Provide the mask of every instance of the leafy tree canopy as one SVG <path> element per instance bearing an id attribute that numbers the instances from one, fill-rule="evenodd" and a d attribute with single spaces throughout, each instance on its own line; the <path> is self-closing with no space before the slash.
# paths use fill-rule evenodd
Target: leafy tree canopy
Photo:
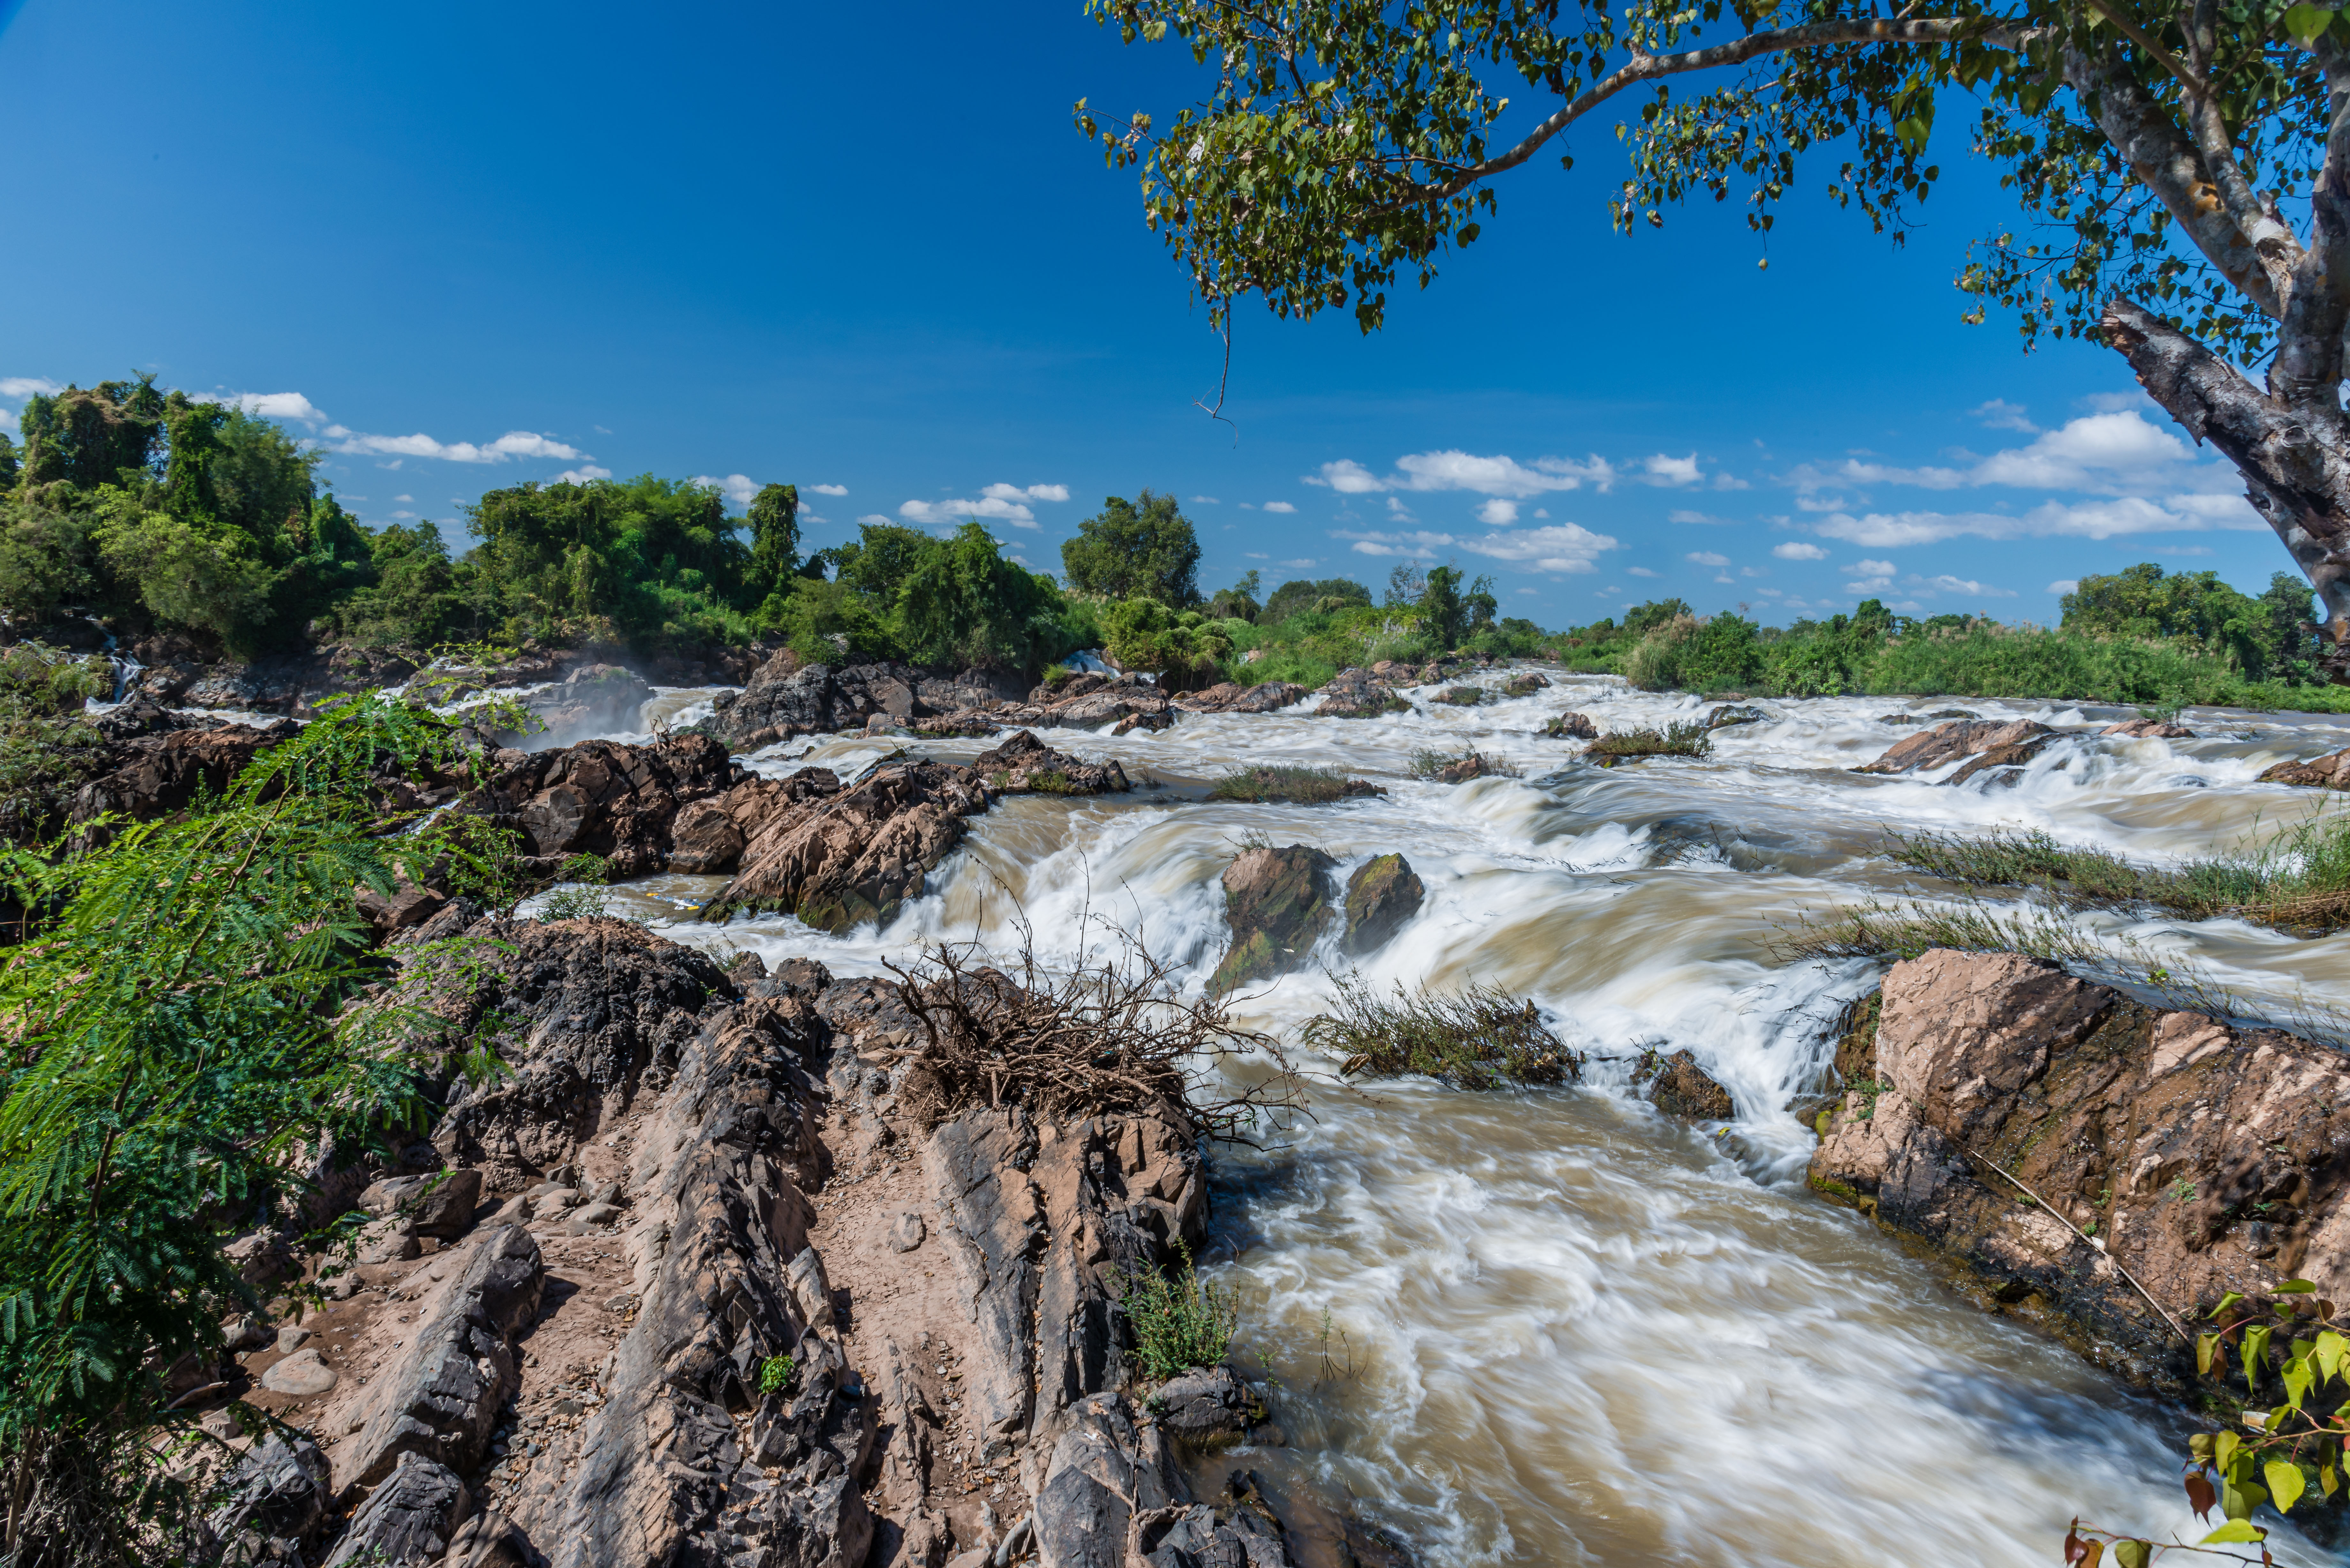
<path id="1" fill-rule="evenodd" d="M 1334 599 L 1345 604 L 1368 605 L 1371 601 L 1369 590 L 1363 585 L 1347 577 L 1315 580 L 1292 580 L 1276 588 L 1265 603 L 1258 619 L 1266 624 L 1277 624 L 1295 615 L 1315 609 L 1326 599 Z"/>
<path id="2" fill-rule="evenodd" d="M 1380 326 L 1399 275 L 1430 284 L 1445 252 L 1472 244 L 1497 208 L 1496 181 L 1543 156 L 1572 167 L 1571 129 L 1595 116 L 1613 124 L 1630 161 L 1607 199 L 1618 227 L 1656 226 L 1686 197 L 1739 198 L 1759 235 L 1802 177 L 1898 244 L 1942 173 L 1930 144 L 1938 121 L 1958 120 L 1967 152 L 1997 164 L 2020 221 L 1978 235 L 1957 263 L 1970 320 L 2001 305 L 2025 335 L 2089 335 L 2121 351 L 2158 403 L 2237 464 L 2251 497 L 2324 597 L 2339 641 L 2350 641 L 2350 426 L 2341 405 L 2345 327 L 2350 327 L 2350 138 L 2332 107 L 2350 88 L 2350 12 L 2310 0 L 1922 0 L 1893 13 L 1846 0 L 1378 0 L 1343 5 L 1204 0 L 1089 0 L 1088 13 L 1129 42 L 1174 40 L 1215 74 L 1202 102 L 1167 118 L 1107 119 L 1080 101 L 1075 116 L 1114 167 L 1139 167 L 1145 211 L 1219 320 L 1246 293 L 1286 317 L 1351 306 L 1365 332 Z M 2267 360 L 2264 386 L 2233 369 Z"/>
<path id="3" fill-rule="evenodd" d="M 1080 522 L 1078 536 L 1063 543 L 1062 555 L 1067 583 L 1077 592 L 1115 599 L 1148 597 L 1174 608 L 1188 608 L 1201 602 L 1195 576 L 1201 552 L 1192 524 L 1180 514 L 1175 497 L 1144 489 L 1135 503 L 1118 496 L 1107 497 L 1100 512 Z"/>

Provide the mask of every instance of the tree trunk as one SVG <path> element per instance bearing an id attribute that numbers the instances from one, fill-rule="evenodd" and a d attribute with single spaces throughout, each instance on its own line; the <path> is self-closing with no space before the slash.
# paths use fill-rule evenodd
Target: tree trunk
<path id="1" fill-rule="evenodd" d="M 2106 306 L 2101 321 L 2105 340 L 2126 358 L 2147 393 L 2201 444 L 2207 441 L 2237 467 L 2252 506 L 2268 521 L 2314 585 L 2325 607 L 2329 673 L 2341 681 L 2350 665 L 2350 430 L 2337 410 L 2298 412 L 2255 385 L 2231 366 L 2137 303 L 2116 296 Z"/>

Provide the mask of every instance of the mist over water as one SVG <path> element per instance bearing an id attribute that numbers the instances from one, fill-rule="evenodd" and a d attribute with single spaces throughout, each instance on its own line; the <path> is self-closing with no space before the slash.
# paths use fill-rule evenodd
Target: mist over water
<path id="1" fill-rule="evenodd" d="M 1880 857 L 1886 832 L 2030 827 L 2151 862 L 2209 854 L 2326 806 L 2311 793 L 2251 783 L 2272 763 L 2350 745 L 2350 721 L 2189 711 L 2196 740 L 2068 739 L 2005 790 L 1851 774 L 1907 732 L 1880 716 L 1960 705 L 1981 715 L 2100 726 L 2132 710 L 1844 698 L 1766 702 L 1767 722 L 1715 732 L 1713 756 L 1596 768 L 1537 732 L 1544 718 L 1575 708 L 1608 731 L 1698 715 L 1704 703 L 1572 676 L 1535 696 L 1466 709 L 1426 705 L 1379 720 L 1191 715 L 1160 734 L 1049 733 L 1050 742 L 1158 783 L 1122 798 L 1013 798 L 990 812 L 889 928 L 830 938 L 778 915 L 707 925 L 690 912 L 723 878 L 658 877 L 619 889 L 619 906 L 681 941 L 870 972 L 943 939 L 1016 951 L 1023 911 L 1042 958 L 1066 961 L 1111 921 L 1203 981 L 1225 944 L 1218 877 L 1245 835 L 1320 846 L 1342 864 L 1401 850 L 1429 888 L 1425 909 L 1360 970 L 1375 987 L 1491 983 L 1535 999 L 1557 1032 L 1595 1058 L 1579 1087 L 1464 1094 L 1421 1081 L 1313 1085 L 1311 1113 L 1263 1148 L 1219 1151 L 1213 1274 L 1241 1293 L 1243 1370 L 1277 1380 L 1273 1405 L 1292 1446 L 1245 1450 L 1217 1466 L 1307 1474 L 1412 1542 L 1430 1564 L 2051 1563 L 2068 1519 L 2199 1539 L 2177 1484 L 2180 1428 L 2056 1344 L 1961 1301 L 1935 1265 L 1803 1185 L 1812 1136 L 1784 1106 L 1819 1083 L 1841 1008 L 1876 982 L 1867 964 L 1786 963 L 1774 946 L 1800 916 L 1875 895 L 1957 890 L 1918 881 Z M 2350 994 L 2350 938 L 2295 941 L 2244 923 L 2082 917 L 2274 1010 Z M 1385 784 L 1388 796 L 1313 808 L 1205 802 L 1202 785 L 1230 769 L 1273 761 L 1337 766 Z M 1691 1127 L 1659 1116 L 1628 1093 L 1632 1057 L 1687 1048 L 1735 1097 L 1731 1124 Z M 1294 1043 L 1346 967 L 1333 948 L 1243 1007 L 1244 1022 Z M 764 774 L 818 763 L 850 777 L 900 742 L 859 737 L 785 744 L 749 759 Z M 1524 774 L 1440 787 L 1407 776 L 1414 752 L 1473 748 Z M 661 692 L 641 722 L 690 716 L 711 691 Z M 959 761 L 990 743 L 946 741 L 914 749 Z"/>

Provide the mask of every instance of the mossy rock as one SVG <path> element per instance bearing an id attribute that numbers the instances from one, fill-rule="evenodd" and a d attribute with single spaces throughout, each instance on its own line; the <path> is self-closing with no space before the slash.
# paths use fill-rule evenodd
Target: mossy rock
<path id="1" fill-rule="evenodd" d="M 1221 992 L 1264 981 L 1302 967 L 1316 941 L 1335 916 L 1326 875 L 1337 863 L 1321 850 L 1299 844 L 1279 848 L 1266 846 L 1245 850 L 1225 871 L 1226 916 L 1233 944 L 1210 981 L 1211 989 Z"/>
<path id="2" fill-rule="evenodd" d="M 1347 882 L 1344 903 L 1346 926 L 1341 946 L 1348 955 L 1361 955 L 1384 945 L 1407 920 L 1419 912 L 1425 899 L 1425 886 L 1401 854 L 1392 853 L 1375 857 L 1357 869 Z"/>

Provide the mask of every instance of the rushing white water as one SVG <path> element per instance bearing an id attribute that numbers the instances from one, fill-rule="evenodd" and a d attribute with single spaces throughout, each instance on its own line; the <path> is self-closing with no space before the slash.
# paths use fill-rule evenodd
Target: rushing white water
<path id="1" fill-rule="evenodd" d="M 2153 861 L 2204 853 L 2316 809 L 2309 794 L 2251 782 L 2270 763 L 2350 745 L 2350 722 L 2189 712 L 2194 741 L 2081 740 L 2053 747 L 2009 790 L 1851 774 L 1906 732 L 1879 716 L 1952 705 L 1877 699 L 1764 702 L 1769 722 L 1716 732 L 1714 756 L 1596 769 L 1536 732 L 1542 718 L 1573 707 L 1611 730 L 1695 714 L 1698 702 L 1577 679 L 1530 698 L 1367 720 L 1191 715 L 1164 733 L 1049 738 L 1159 784 L 1125 798 L 1012 800 L 991 812 L 889 929 L 830 938 L 774 915 L 712 926 L 690 916 L 718 878 L 659 877 L 621 890 L 622 904 L 681 940 L 868 971 L 942 938 L 1014 946 L 1017 899 L 1045 957 L 1073 954 L 1092 917 L 1110 919 L 1202 977 L 1223 946 L 1218 876 L 1245 833 L 1320 846 L 1343 864 L 1400 849 L 1428 885 L 1426 908 L 1361 969 L 1377 986 L 1491 982 L 1537 999 L 1558 1031 L 1601 1059 L 1686 1047 L 1736 1098 L 1731 1125 L 1690 1128 L 1628 1097 L 1622 1061 L 1596 1061 L 1583 1086 L 1532 1093 L 1461 1094 L 1421 1081 L 1315 1085 L 1312 1116 L 1264 1150 L 1220 1154 L 1214 1272 L 1242 1293 L 1242 1346 L 1267 1376 L 1293 1444 L 1232 1462 L 1309 1473 L 1414 1542 L 1430 1563 L 1857 1564 L 2052 1562 L 2069 1517 L 2158 1532 L 2193 1528 L 2176 1482 L 2179 1434 L 2160 1413 L 2054 1345 L 1958 1299 L 1935 1267 L 1802 1185 L 1811 1138 L 1784 1106 L 1817 1082 L 1839 1007 L 1874 981 L 1863 964 L 1784 963 L 1774 944 L 1802 913 L 1918 886 L 1878 854 L 1887 829 L 2027 827 Z M 2350 939 L 2297 942 L 2242 923 L 2097 919 L 2265 1007 L 2350 994 Z M 1207 803 L 1198 784 L 1236 766 L 1274 761 L 1336 765 L 1385 784 L 1388 795 L 1316 808 Z M 1317 966 L 1248 1003 L 1249 1022 L 1290 1040 L 1331 995 L 1332 977 Z M 850 774 L 900 742 L 859 737 L 775 747 L 751 761 L 771 774 L 815 761 Z M 1524 772 L 1449 788 L 1409 779 L 1413 753 L 1474 747 Z M 1977 713 L 2095 725 L 2129 712 L 1966 701 Z M 663 693 L 667 719 L 708 698 Z M 985 742 L 926 745 L 952 759 Z"/>

